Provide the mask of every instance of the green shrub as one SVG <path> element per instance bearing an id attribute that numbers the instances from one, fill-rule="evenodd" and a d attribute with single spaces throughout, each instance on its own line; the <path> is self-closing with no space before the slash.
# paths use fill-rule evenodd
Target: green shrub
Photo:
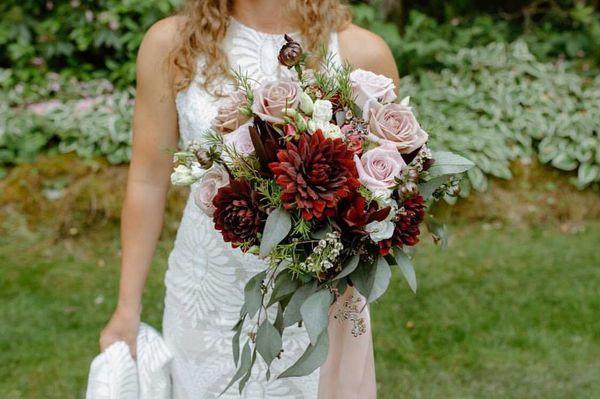
<path id="1" fill-rule="evenodd" d="M 578 172 L 577 184 L 582 187 L 600 181 L 600 107 L 600 76 L 591 81 L 569 71 L 563 63 L 554 64 L 538 62 L 523 41 L 518 41 L 512 44 L 495 43 L 481 48 L 463 49 L 454 54 L 447 54 L 440 60 L 449 67 L 440 73 L 425 72 L 416 78 L 409 77 L 402 80 L 402 95 L 411 95 L 425 127 L 432 132 L 433 145 L 462 153 L 479 166 L 468 174 L 473 188 L 484 190 L 487 184 L 485 174 L 510 179 L 509 162 L 515 159 L 526 159 L 537 154 L 540 160 L 562 170 Z"/>

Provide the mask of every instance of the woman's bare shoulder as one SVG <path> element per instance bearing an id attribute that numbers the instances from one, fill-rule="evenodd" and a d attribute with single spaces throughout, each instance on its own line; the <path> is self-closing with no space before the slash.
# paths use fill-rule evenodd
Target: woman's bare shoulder
<path id="1" fill-rule="evenodd" d="M 171 16 L 160 20 L 155 23 L 149 28 L 144 37 L 140 46 L 140 52 L 150 52 L 156 54 L 169 54 L 175 47 L 177 43 L 183 22 L 184 22 L 183 17 L 179 16 Z"/>
<path id="2" fill-rule="evenodd" d="M 344 60 L 348 62 L 356 68 L 367 70 L 388 76 L 398 82 L 399 78 L 396 64 L 394 58 L 390 49 L 386 42 L 378 35 L 354 24 L 350 24 L 348 27 L 338 33 L 338 37 L 341 54 Z"/>

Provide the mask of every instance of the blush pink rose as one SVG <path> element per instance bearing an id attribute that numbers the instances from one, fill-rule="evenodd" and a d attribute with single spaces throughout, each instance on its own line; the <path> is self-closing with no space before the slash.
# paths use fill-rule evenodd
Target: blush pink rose
<path id="1" fill-rule="evenodd" d="M 383 191 L 388 190 L 396 184 L 395 178 L 399 177 L 406 164 L 401 155 L 393 144 L 385 144 L 365 152 L 360 158 L 355 154 L 354 159 L 361 183 L 372 192 Z"/>
<path id="2" fill-rule="evenodd" d="M 374 104 L 370 110 L 368 139 L 379 144 L 390 143 L 394 144 L 400 152 L 405 154 L 410 153 L 416 150 L 426 143 L 428 139 L 428 135 L 420 126 L 410 107 L 394 103 L 384 105 L 380 104 Z"/>
<path id="3" fill-rule="evenodd" d="M 369 114 L 369 110 L 374 103 L 388 103 L 393 102 L 396 98 L 396 88 L 393 80 L 385 76 L 376 74 L 372 72 L 359 69 L 352 71 L 349 77 L 352 89 L 352 93 L 354 100 L 358 107 L 362 110 L 365 117 Z"/>
<path id="4" fill-rule="evenodd" d="M 254 91 L 254 99 L 252 107 L 252 111 L 264 121 L 279 124 L 284 123 L 284 109 L 293 109 L 297 108 L 299 101 L 299 95 L 301 90 L 297 83 L 293 82 L 285 82 L 277 81 L 275 82 L 269 82 L 262 85 Z"/>
<path id="5" fill-rule="evenodd" d="M 215 208 L 212 202 L 219 189 L 229 184 L 229 176 L 225 169 L 219 165 L 215 165 L 206 172 L 198 184 L 199 184 L 194 193 L 194 202 L 201 210 L 209 216 L 213 216 Z"/>
<path id="6" fill-rule="evenodd" d="M 239 127 L 234 131 L 223 136 L 223 144 L 230 147 L 234 149 L 236 153 L 242 156 L 247 156 L 254 152 L 254 147 L 251 138 L 250 134 L 249 129 L 251 122 L 247 122 Z"/>
<path id="7" fill-rule="evenodd" d="M 218 109 L 218 113 L 212 123 L 214 129 L 222 133 L 226 133 L 235 130 L 250 119 L 250 117 L 240 112 L 240 108 L 247 104 L 247 100 L 246 93 L 241 90 L 232 92 L 226 102 Z"/>

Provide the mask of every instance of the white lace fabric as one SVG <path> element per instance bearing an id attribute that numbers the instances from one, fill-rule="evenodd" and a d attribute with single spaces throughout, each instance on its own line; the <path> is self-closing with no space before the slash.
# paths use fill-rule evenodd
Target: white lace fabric
<path id="1" fill-rule="evenodd" d="M 212 221 L 192 201 L 193 188 L 184 212 L 173 250 L 169 258 L 169 266 L 165 280 L 167 291 L 163 324 L 164 337 L 174 357 L 171 366 L 173 399 L 216 399 L 229 381 L 235 370 L 232 355 L 231 341 L 233 334 L 231 329 L 237 321 L 243 301 L 243 287 L 250 277 L 266 267 L 256 256 L 245 254 L 224 242 L 219 232 L 214 229 Z M 248 75 L 253 81 L 260 82 L 284 78 L 294 72 L 278 64 L 277 54 L 284 42 L 283 36 L 258 32 L 232 19 L 224 45 L 232 68 Z M 318 383 L 318 371 L 307 377 L 266 380 L 264 363 L 259 357 L 253 373 L 241 397 L 235 384 L 222 398 L 280 399 L 313 399 L 317 397 Z M 200 86 L 198 77 L 189 88 L 179 93 L 176 100 L 179 118 L 181 144 L 194 140 L 201 141 L 203 133 L 208 129 L 223 99 L 214 97 Z M 296 327 L 288 330 L 284 336 L 284 351 L 281 360 L 275 360 L 271 374 L 275 376 L 293 363 L 302 353 L 309 341 L 304 330 Z M 333 60 L 339 64 L 337 35 L 333 33 L 328 47 Z M 199 69 L 204 61 L 199 60 Z"/>

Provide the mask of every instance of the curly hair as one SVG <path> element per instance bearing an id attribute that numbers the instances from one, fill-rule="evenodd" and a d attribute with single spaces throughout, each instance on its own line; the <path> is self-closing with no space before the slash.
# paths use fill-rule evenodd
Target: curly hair
<path id="1" fill-rule="evenodd" d="M 196 73 L 200 74 L 203 87 L 208 90 L 208 82 L 212 82 L 221 77 L 227 77 L 231 74 L 226 55 L 221 46 L 222 41 L 226 36 L 233 0 L 187 0 L 179 14 L 182 18 L 183 22 L 180 28 L 180 38 L 171 56 L 170 64 L 176 68 L 181 77 L 175 84 L 175 90 L 180 91 L 186 89 L 192 82 Z M 322 46 L 326 46 L 330 32 L 343 30 L 352 20 L 350 9 L 338 0 L 289 0 L 287 4 L 287 11 L 302 35 L 305 50 L 313 51 Z M 196 60 L 201 55 L 206 59 L 205 66 L 200 72 L 196 70 Z"/>

